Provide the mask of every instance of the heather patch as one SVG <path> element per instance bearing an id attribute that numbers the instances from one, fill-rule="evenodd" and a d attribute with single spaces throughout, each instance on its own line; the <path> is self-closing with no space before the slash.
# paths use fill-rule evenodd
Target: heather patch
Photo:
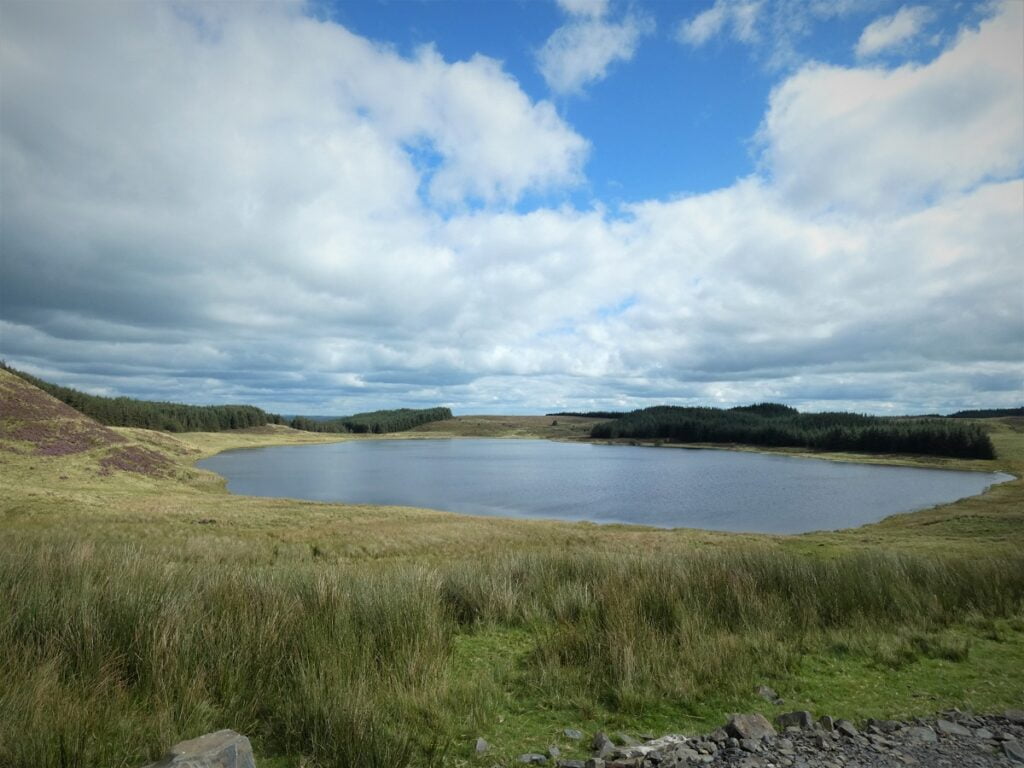
<path id="1" fill-rule="evenodd" d="M 152 477 L 164 477 L 169 475 L 173 466 L 172 462 L 164 456 L 141 446 L 130 445 L 123 447 L 118 447 L 100 460 L 101 474 L 110 474 L 115 470 L 131 472 Z"/>

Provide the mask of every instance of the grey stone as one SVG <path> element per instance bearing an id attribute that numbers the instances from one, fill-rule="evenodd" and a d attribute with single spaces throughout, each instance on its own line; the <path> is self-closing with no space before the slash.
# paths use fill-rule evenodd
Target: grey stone
<path id="1" fill-rule="evenodd" d="M 718 744 L 726 742 L 729 737 L 727 732 L 722 728 L 718 728 L 710 733 L 707 738 L 711 741 Z"/>
<path id="2" fill-rule="evenodd" d="M 776 732 L 770 722 L 762 715 L 758 713 L 731 715 L 725 726 L 726 733 L 738 739 L 747 738 L 757 740 L 761 739 L 764 735 L 774 736 Z"/>
<path id="3" fill-rule="evenodd" d="M 517 756 L 517 762 L 525 764 L 543 764 L 547 762 L 547 757 L 544 755 L 536 753 L 527 753 Z"/>
<path id="4" fill-rule="evenodd" d="M 1009 709 L 1004 712 L 1004 717 L 1011 722 L 1018 724 L 1024 724 L 1024 709 Z"/>
<path id="5" fill-rule="evenodd" d="M 929 727 L 925 726 L 914 726 L 907 729 L 906 733 L 909 739 L 925 742 L 933 742 L 937 741 L 937 737 L 935 731 Z"/>
<path id="6" fill-rule="evenodd" d="M 585 768 L 605 768 L 605 761 L 600 758 L 589 758 L 585 763 Z"/>
<path id="7" fill-rule="evenodd" d="M 756 690 L 757 695 L 773 704 L 781 703 L 782 701 L 777 692 L 769 686 L 764 685 L 760 685 Z"/>
<path id="8" fill-rule="evenodd" d="M 882 720 L 871 718 L 867 719 L 867 725 L 873 727 L 877 728 L 880 733 L 890 733 L 899 730 L 901 727 L 900 723 L 892 720 Z"/>
<path id="9" fill-rule="evenodd" d="M 812 739 L 812 742 L 815 747 L 821 750 L 830 750 L 833 746 L 831 739 L 822 733 L 815 733 Z"/>
<path id="10" fill-rule="evenodd" d="M 822 715 L 818 722 L 822 729 L 828 732 L 832 732 L 835 728 L 835 721 L 831 716 L 827 715 Z"/>
<path id="11" fill-rule="evenodd" d="M 561 753 L 557 745 L 549 745 L 546 751 L 547 757 L 554 759 L 559 757 Z"/>
<path id="12" fill-rule="evenodd" d="M 943 719 L 938 719 L 936 723 L 936 730 L 941 733 L 952 736 L 960 736 L 967 737 L 971 736 L 970 730 L 962 725 Z"/>
<path id="13" fill-rule="evenodd" d="M 638 740 L 629 734 L 624 732 L 620 732 L 616 734 L 615 740 L 618 745 L 630 747 L 637 746 L 641 743 Z"/>
<path id="14" fill-rule="evenodd" d="M 586 768 L 586 764 L 585 761 L 579 760 L 561 760 L 556 763 L 557 768 Z"/>
<path id="15" fill-rule="evenodd" d="M 482 738 L 478 737 L 475 742 L 475 754 L 481 754 L 486 752 L 489 750 L 490 746 L 488 742 Z"/>
<path id="16" fill-rule="evenodd" d="M 1020 763 L 1024 763 L 1024 748 L 1017 740 L 1010 740 L 1002 743 L 1004 754 L 1012 760 Z"/>
<path id="17" fill-rule="evenodd" d="M 594 736 L 590 745 L 592 751 L 599 757 L 603 757 L 610 754 L 614 749 L 614 744 L 605 733 L 599 731 Z"/>
<path id="18" fill-rule="evenodd" d="M 813 727 L 814 722 L 813 717 L 809 711 L 794 711 L 787 713 L 781 714 L 776 717 L 776 722 L 780 728 L 784 729 L 792 726 L 804 729 L 809 729 Z"/>
<path id="19" fill-rule="evenodd" d="M 977 739 L 990 740 L 994 738 L 993 732 L 987 729 L 982 727 L 975 730 L 974 735 Z"/>
<path id="20" fill-rule="evenodd" d="M 755 753 L 761 750 L 758 742 L 752 739 L 740 739 L 740 748 L 744 751 L 751 753 Z"/>
<path id="21" fill-rule="evenodd" d="M 672 754 L 677 760 L 694 762 L 698 761 L 700 757 L 699 753 L 687 747 L 680 746 L 673 750 Z"/>
<path id="22" fill-rule="evenodd" d="M 175 744 L 160 761 L 151 764 L 146 768 L 256 768 L 250 742 L 246 737 L 231 730 L 225 729 Z"/>
<path id="23" fill-rule="evenodd" d="M 849 721 L 844 719 L 840 719 L 834 722 L 835 731 L 847 737 L 852 738 L 859 735 L 859 733 L 855 726 Z"/>
<path id="24" fill-rule="evenodd" d="M 574 741 L 579 741 L 583 739 L 583 733 L 579 730 L 570 728 L 566 728 L 562 732 L 565 738 Z"/>

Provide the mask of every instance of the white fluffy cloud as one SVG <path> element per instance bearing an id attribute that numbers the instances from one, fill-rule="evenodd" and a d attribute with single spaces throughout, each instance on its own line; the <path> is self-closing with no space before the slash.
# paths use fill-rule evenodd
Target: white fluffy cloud
<path id="1" fill-rule="evenodd" d="M 895 48 L 919 35 L 922 29 L 933 16 L 933 11 L 926 6 L 903 6 L 895 14 L 877 19 L 864 29 L 855 47 L 857 57 L 871 57 Z"/>
<path id="2" fill-rule="evenodd" d="M 599 18 L 603 16 L 607 13 L 609 5 L 609 0 L 557 0 L 558 5 L 568 14 L 578 16 L 585 16 L 593 18 Z"/>
<path id="3" fill-rule="evenodd" d="M 928 65 L 891 69 L 812 66 L 793 73 L 773 93 L 760 138 L 764 171 L 715 192 L 609 210 L 562 207 L 519 212 L 512 203 L 531 190 L 572 184 L 580 177 L 587 144 L 547 103 L 531 101 L 498 63 L 483 57 L 450 63 L 429 47 L 407 58 L 329 23 L 305 19 L 294 6 L 62 5 L 6 5 L 0 37 L 0 177 L 0 345 L 8 361 L 73 385 L 168 399 L 255 402 L 285 412 L 347 412 L 381 406 L 450 403 L 462 412 L 627 407 L 656 402 L 734 403 L 770 399 L 810 406 L 900 411 L 1019 404 L 1024 366 L 1022 138 L 1021 6 L 1011 2 Z"/>
<path id="4" fill-rule="evenodd" d="M 762 4 L 761 0 L 716 0 L 712 7 L 681 23 L 677 31 L 677 37 L 681 42 L 696 47 L 702 46 L 713 38 L 724 33 L 741 42 L 748 43 L 754 42 L 758 37 L 756 24 Z"/>
<path id="5" fill-rule="evenodd" d="M 773 92 L 761 134 L 765 161 L 777 184 L 795 204 L 821 210 L 838 207 L 880 216 L 931 203 L 935 198 L 960 193 L 988 180 L 1018 177 L 1024 167 L 1024 131 L 1020 130 L 1024 104 L 1020 59 L 1024 29 L 1024 4 L 1009 2 L 998 16 L 962 33 L 955 45 L 929 64 L 892 69 L 810 66 L 794 74 Z"/>
<path id="6" fill-rule="evenodd" d="M 645 17 L 629 14 L 617 22 L 607 20 L 604 16 L 606 5 L 583 3 L 576 0 L 564 5 L 574 17 L 552 34 L 537 53 L 537 64 L 542 75 L 550 88 L 557 93 L 564 94 L 578 92 L 586 85 L 605 78 L 611 65 L 617 62 L 631 60 L 641 38 L 653 30 L 653 22 Z"/>

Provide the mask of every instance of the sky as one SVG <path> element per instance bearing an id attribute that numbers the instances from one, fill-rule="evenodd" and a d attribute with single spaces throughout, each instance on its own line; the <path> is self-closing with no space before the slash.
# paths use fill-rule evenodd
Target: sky
<path id="1" fill-rule="evenodd" d="M 90 392 L 193 403 L 250 403 L 278 413 L 338 415 L 379 408 L 448 405 L 458 414 L 620 410 L 661 403 L 726 407 L 770 400 L 808 409 L 907 414 L 1024 405 L 1024 2 L 890 2 L 886 0 L 384 0 L 229 3 L 0 0 L 0 358 L 41 378 Z"/>

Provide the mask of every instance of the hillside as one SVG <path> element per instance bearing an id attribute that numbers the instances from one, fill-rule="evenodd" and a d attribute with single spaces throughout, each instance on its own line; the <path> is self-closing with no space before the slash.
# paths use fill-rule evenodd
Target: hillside
<path id="1" fill-rule="evenodd" d="M 0 450 L 45 458 L 77 456 L 100 475 L 120 471 L 155 477 L 171 475 L 175 466 L 166 454 L 137 443 L 81 413 L 7 370 L 0 369 Z"/>

